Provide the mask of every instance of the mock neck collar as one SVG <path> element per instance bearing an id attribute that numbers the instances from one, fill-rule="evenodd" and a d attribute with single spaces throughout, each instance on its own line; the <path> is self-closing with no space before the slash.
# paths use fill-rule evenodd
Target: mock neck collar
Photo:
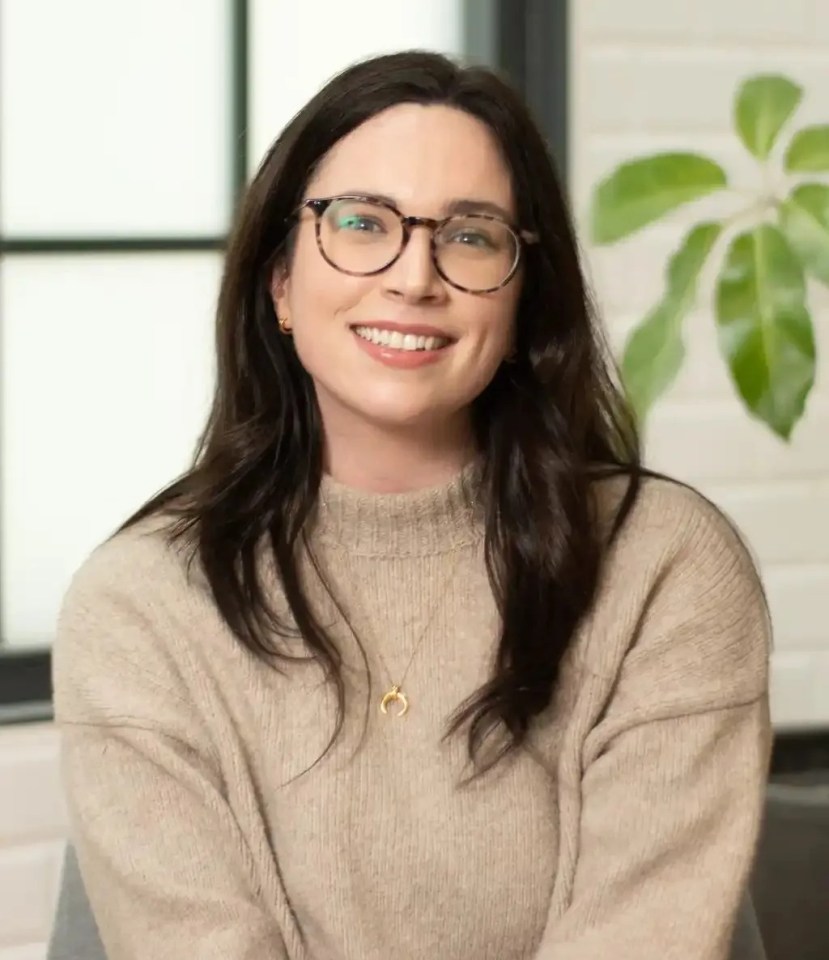
<path id="1" fill-rule="evenodd" d="M 479 501 L 480 463 L 474 459 L 448 482 L 441 485 L 402 493 L 377 494 L 349 487 L 324 474 L 321 483 L 312 538 L 355 554 L 398 556 L 444 553 L 479 541 L 483 535 L 483 512 Z"/>

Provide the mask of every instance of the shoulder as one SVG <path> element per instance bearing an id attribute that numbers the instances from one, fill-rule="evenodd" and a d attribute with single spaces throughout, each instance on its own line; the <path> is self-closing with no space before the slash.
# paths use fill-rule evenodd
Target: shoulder
<path id="1" fill-rule="evenodd" d="M 115 711 L 123 715 L 137 715 L 142 712 L 141 691 L 176 687 L 177 652 L 189 630 L 193 596 L 201 590 L 194 578 L 186 548 L 171 541 L 171 522 L 151 517 L 117 533 L 95 549 L 74 574 L 59 610 L 52 660 L 52 676 L 57 720 L 73 718 L 79 722 L 113 721 Z"/>
<path id="2" fill-rule="evenodd" d="M 189 563 L 187 549 L 183 544 L 174 542 L 172 535 L 172 520 L 154 516 L 140 521 L 123 530 L 119 531 L 96 547 L 74 573 L 64 598 L 62 611 L 72 610 L 76 605 L 115 594 L 133 594 L 147 598 L 165 587 L 178 587 L 185 581 Z"/>
<path id="3" fill-rule="evenodd" d="M 694 489 L 668 479 L 647 476 L 624 524 L 607 550 L 588 635 L 589 660 L 606 672 L 624 677 L 655 700 L 661 695 L 691 709 L 694 702 L 731 703 L 762 695 L 767 685 L 772 629 L 759 569 L 741 532 L 722 510 Z M 597 516 L 602 527 L 608 530 L 621 502 L 628 480 L 616 477 L 596 484 Z"/>
<path id="4" fill-rule="evenodd" d="M 637 495 L 608 553 L 609 562 L 623 558 L 630 562 L 635 559 L 639 568 L 682 565 L 688 576 L 704 578 L 722 572 L 722 568 L 736 568 L 744 578 L 758 583 L 757 566 L 749 544 L 737 526 L 720 507 L 691 486 L 667 477 L 647 476 L 641 478 Z M 629 477 L 617 476 L 597 481 L 594 486 L 595 513 L 600 530 L 609 533 L 630 483 Z"/>

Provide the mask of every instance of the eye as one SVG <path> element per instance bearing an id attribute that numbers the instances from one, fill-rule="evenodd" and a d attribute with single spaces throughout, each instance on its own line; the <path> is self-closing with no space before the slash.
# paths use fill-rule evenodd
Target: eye
<path id="1" fill-rule="evenodd" d="M 385 228 L 383 224 L 379 219 L 364 215 L 351 213 L 338 216 L 335 223 L 337 230 L 345 230 L 359 232 L 384 232 Z"/>
<path id="2" fill-rule="evenodd" d="M 359 234 L 365 236 L 383 236 L 390 233 L 389 212 L 373 203 L 364 201 L 357 201 L 348 199 L 334 202 L 327 212 L 327 219 L 334 231 L 344 233 Z"/>
<path id="3" fill-rule="evenodd" d="M 452 244 L 466 247 L 484 252 L 497 250 L 499 245 L 496 238 L 488 228 L 466 223 L 462 224 L 448 225 L 441 238 L 442 244 Z"/>
<path id="4" fill-rule="evenodd" d="M 458 243 L 474 247 L 493 249 L 494 245 L 491 238 L 481 231 L 469 229 L 460 229 L 450 235 L 449 240 L 454 243 Z"/>

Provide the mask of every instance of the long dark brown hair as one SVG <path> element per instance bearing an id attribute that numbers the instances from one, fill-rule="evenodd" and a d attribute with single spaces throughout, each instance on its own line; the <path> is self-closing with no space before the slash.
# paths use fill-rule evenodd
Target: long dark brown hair
<path id="1" fill-rule="evenodd" d="M 461 67 L 441 55 L 416 51 L 378 57 L 353 66 L 334 78 L 298 113 L 268 151 L 241 204 L 229 242 L 217 312 L 218 375 L 211 412 L 191 469 L 138 510 L 125 527 L 155 513 L 172 514 L 171 539 L 188 538 L 221 614 L 240 642 L 271 663 L 287 658 L 278 638 L 300 634 L 338 691 L 339 719 L 332 743 L 342 727 L 345 699 L 338 649 L 319 622 L 302 587 L 298 559 L 316 502 L 323 469 L 321 420 L 313 386 L 289 339 L 279 334 L 269 288 L 273 267 L 289 247 L 290 219 L 316 167 L 334 144 L 369 118 L 399 103 L 450 105 L 478 118 L 493 132 L 512 173 L 519 227 L 537 233 L 540 241 L 528 248 L 517 318 L 517 360 L 503 365 L 473 406 L 474 429 L 481 460 L 487 570 L 503 621 L 496 669 L 489 682 L 459 707 L 447 726 L 447 737 L 466 725 L 470 758 L 484 771 L 524 741 L 532 720 L 550 704 L 565 651 L 594 599 L 607 538 L 599 535 L 591 495 L 597 472 L 628 474 L 630 480 L 614 521 L 615 534 L 635 502 L 641 470 L 638 439 L 586 291 L 566 203 L 545 142 L 521 98 L 496 74 L 481 67 Z M 284 623 L 272 608 L 261 579 L 260 547 L 271 550 L 293 621 Z M 498 729 L 506 736 L 486 764 L 478 763 L 484 741 Z"/>

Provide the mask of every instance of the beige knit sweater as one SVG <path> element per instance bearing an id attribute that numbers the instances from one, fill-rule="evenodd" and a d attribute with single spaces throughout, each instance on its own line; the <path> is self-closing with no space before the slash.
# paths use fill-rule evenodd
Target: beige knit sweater
<path id="1" fill-rule="evenodd" d="M 726 523 L 695 494 L 661 481 L 650 480 L 609 561 L 598 601 L 570 651 L 557 697 L 522 750 L 471 787 L 456 786 L 467 769 L 463 737 L 440 743 L 446 719 L 489 675 L 499 624 L 484 566 L 481 521 L 468 507 L 458 478 L 441 489 L 380 497 L 361 494 L 324 479 L 324 508 L 313 540 L 367 652 L 373 687 L 367 716 L 365 671 L 354 641 L 329 600 L 310 587 L 344 653 L 350 702 L 344 733 L 324 760 L 299 777 L 323 751 L 332 733 L 334 699 L 314 663 L 293 664 L 283 675 L 266 667 L 235 641 L 218 617 L 196 572 L 188 581 L 182 561 L 149 522 L 102 545 L 77 574 L 63 607 L 54 659 L 55 693 L 74 843 L 109 960 L 716 960 L 727 957 L 733 918 L 747 878 L 758 830 L 770 742 L 767 696 L 768 629 L 754 568 Z M 425 638 L 405 681 L 412 708 L 402 719 L 377 711 L 379 697 L 401 673 L 422 630 Z M 618 483 L 602 483 L 605 508 L 618 496 Z M 266 573 L 279 605 L 279 585 Z"/>

